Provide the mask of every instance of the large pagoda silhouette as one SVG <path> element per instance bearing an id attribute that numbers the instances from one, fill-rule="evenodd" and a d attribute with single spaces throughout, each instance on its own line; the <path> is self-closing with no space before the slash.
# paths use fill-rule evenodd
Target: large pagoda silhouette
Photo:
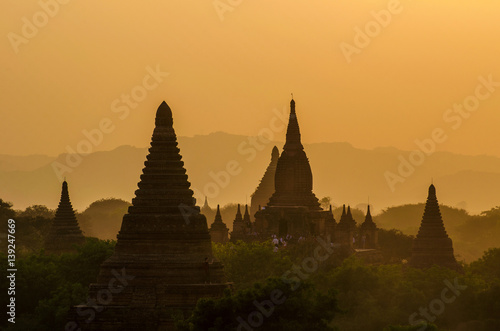
<path id="1" fill-rule="evenodd" d="M 221 296 L 224 289 L 228 287 L 221 262 L 213 261 L 211 243 L 205 216 L 200 213 L 200 208 L 196 206 L 177 143 L 171 109 L 164 101 L 157 110 L 154 130 L 148 156 L 132 204 L 123 220 L 114 254 L 102 264 L 96 284 L 91 284 L 89 291 L 90 301 L 98 304 L 75 307 L 71 314 L 82 330 L 173 330 L 172 313 L 189 314 L 199 298 Z M 82 314 L 88 310 L 92 310 L 94 314 Z"/>
<path id="2" fill-rule="evenodd" d="M 263 236 L 276 235 L 282 236 L 289 235 L 333 235 L 335 223 L 331 211 L 323 211 L 317 198 L 312 190 L 313 186 L 312 171 L 302 143 L 295 107 L 295 102 L 292 98 L 290 105 L 290 113 L 286 136 L 286 142 L 277 162 L 274 180 L 275 189 L 266 206 L 255 213 L 255 230 Z"/>

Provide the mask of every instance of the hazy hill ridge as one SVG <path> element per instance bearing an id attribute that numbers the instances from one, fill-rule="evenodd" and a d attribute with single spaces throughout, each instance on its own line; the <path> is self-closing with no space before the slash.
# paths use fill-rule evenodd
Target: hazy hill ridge
<path id="1" fill-rule="evenodd" d="M 354 205 L 367 202 L 368 197 L 376 212 L 386 207 L 400 204 L 425 202 L 427 189 L 432 177 L 437 188 L 440 203 L 461 207 L 475 213 L 500 205 L 500 158 L 489 156 L 466 156 L 443 152 L 437 152 L 427 157 L 422 165 L 414 167 L 413 173 L 395 186 L 392 193 L 384 175 L 388 171 L 397 174 L 401 156 L 407 159 L 410 152 L 391 148 L 379 148 L 372 150 L 357 149 L 347 143 L 316 143 L 304 145 L 312 167 L 315 193 L 318 197 L 331 196 L 334 204 L 339 205 L 344 203 Z M 203 136 L 179 137 L 179 145 L 191 184 L 197 194 L 198 204 L 203 205 L 204 194 L 208 194 L 210 206 L 232 202 L 245 203 L 256 188 L 270 159 L 272 147 L 276 144 L 281 151 L 283 142 L 264 143 L 257 138 L 228 134 L 219 132 Z M 121 145 L 112 151 L 98 152 L 83 156 L 81 163 L 69 172 L 64 173 L 68 181 L 72 204 L 81 211 L 96 199 L 114 197 L 130 201 L 134 194 L 148 149 Z M 52 166 L 53 160 L 65 165 L 67 154 L 61 154 L 57 158 L 41 155 L 21 157 L 17 156 L 0 155 L 0 197 L 13 203 L 17 210 L 33 204 L 43 204 L 55 209 L 58 202 L 60 183 Z"/>

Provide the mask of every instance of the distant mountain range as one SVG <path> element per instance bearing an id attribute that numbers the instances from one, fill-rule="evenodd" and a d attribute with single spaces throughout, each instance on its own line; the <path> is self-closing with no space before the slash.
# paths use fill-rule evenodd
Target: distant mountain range
<path id="1" fill-rule="evenodd" d="M 410 152 L 391 148 L 378 148 L 370 151 L 356 148 L 347 143 L 315 143 L 304 145 L 313 171 L 314 191 L 318 198 L 330 196 L 334 205 L 349 204 L 353 206 L 370 202 L 376 214 L 386 207 L 403 204 L 425 202 L 428 187 L 432 179 L 436 186 L 439 201 L 450 206 L 464 208 L 473 214 L 500 205 L 500 158 L 491 156 L 467 156 L 443 152 L 437 152 L 424 158 L 420 165 L 407 168 Z M 241 136 L 218 132 L 207 135 L 190 137 L 179 137 L 179 145 L 191 184 L 195 191 L 199 206 L 203 204 L 203 199 L 207 194 L 211 206 L 232 202 L 244 204 L 256 188 L 270 160 L 272 146 L 277 145 L 281 152 L 283 142 L 264 143 L 256 137 Z M 71 199 L 74 207 L 81 211 L 92 202 L 101 198 L 114 197 L 130 201 L 134 195 L 148 149 L 129 146 L 121 146 L 111 151 L 97 152 L 82 156 L 79 164 L 62 173 L 68 180 Z M 16 210 L 35 204 L 42 204 L 55 209 L 59 200 L 60 182 L 53 167 L 54 162 L 68 167 L 67 158 L 75 162 L 77 155 L 60 154 L 57 158 L 41 155 L 22 156 L 0 155 L 0 198 L 13 203 Z M 393 182 L 393 192 L 385 176 L 390 177 Z"/>

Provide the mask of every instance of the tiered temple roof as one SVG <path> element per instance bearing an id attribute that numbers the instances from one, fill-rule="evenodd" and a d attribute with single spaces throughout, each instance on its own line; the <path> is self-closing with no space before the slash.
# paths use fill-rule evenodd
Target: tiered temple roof
<path id="1" fill-rule="evenodd" d="M 353 218 L 350 208 L 350 206 L 347 207 L 347 213 L 346 210 L 345 205 L 343 205 L 343 211 L 341 217 L 337 226 L 337 229 L 341 230 L 350 229 L 355 229 L 356 225 L 356 221 Z"/>
<path id="2" fill-rule="evenodd" d="M 378 229 L 372 218 L 370 210 L 370 204 L 367 208 L 367 212 L 364 222 L 360 225 L 360 240 L 359 247 L 363 249 L 373 249 L 378 247 Z"/>
<path id="3" fill-rule="evenodd" d="M 224 243 L 228 241 L 228 233 L 229 231 L 225 223 L 223 222 L 221 214 L 219 205 L 217 205 L 217 210 L 216 215 L 214 221 L 211 226 L 210 229 L 211 240 L 215 242 L 222 243 Z M 240 214 L 240 219 L 241 217 L 241 212 Z"/>
<path id="4" fill-rule="evenodd" d="M 295 101 L 292 99 L 290 103 L 290 114 L 286 137 L 286 142 L 277 163 L 275 178 L 275 191 L 269 201 L 268 206 L 293 206 L 295 207 L 302 206 L 306 207 L 310 210 L 321 210 L 320 204 L 317 198 L 312 191 L 313 186 L 312 171 L 301 141 L 301 137 L 295 109 Z"/>
<path id="5" fill-rule="evenodd" d="M 367 214 L 366 214 L 364 222 L 361 225 L 361 229 L 372 229 L 377 228 L 377 227 L 372 218 L 370 210 L 370 206 L 368 204 L 367 210 Z"/>
<path id="6" fill-rule="evenodd" d="M 233 222 L 233 230 L 231 234 L 231 241 L 244 240 L 244 241 L 248 239 L 247 237 L 250 231 L 251 224 L 250 221 L 250 216 L 248 212 L 248 208 L 246 205 L 245 211 L 245 215 L 243 218 L 241 212 L 240 204 L 238 204 L 237 211 L 235 218 Z"/>
<path id="7" fill-rule="evenodd" d="M 208 219 L 212 219 L 214 216 L 215 218 L 215 211 L 209 206 L 207 197 L 205 197 L 204 204 L 201 208 L 201 213 Z"/>
<path id="8" fill-rule="evenodd" d="M 255 191 L 251 196 L 251 208 L 250 206 L 251 220 L 259 209 L 258 206 L 266 206 L 269 201 L 269 199 L 275 191 L 275 178 L 276 168 L 278 161 L 279 157 L 279 153 L 278 149 L 275 145 L 272 150 L 271 156 L 271 160 L 258 186 Z"/>
<path id="9" fill-rule="evenodd" d="M 75 251 L 75 245 L 80 245 L 84 243 L 85 239 L 79 226 L 69 196 L 68 185 L 65 180 L 62 185 L 62 189 L 60 201 L 53 221 L 50 227 L 49 232 L 45 240 L 44 246 L 47 253 L 52 253 L 59 254 L 59 253 Z"/>
<path id="10" fill-rule="evenodd" d="M 435 186 L 431 184 L 428 191 L 428 196 L 420 228 L 418 233 L 413 243 L 412 254 L 410 261 L 410 265 L 415 267 L 424 268 L 429 267 L 435 264 L 457 270 L 461 269 L 454 256 L 452 241 L 448 236 L 443 223 L 437 198 Z"/>
<path id="11" fill-rule="evenodd" d="M 255 213 L 255 230 L 257 235 L 264 238 L 273 235 L 285 236 L 290 235 L 296 236 L 305 235 L 331 235 L 333 230 L 330 212 L 322 210 L 319 201 L 312 191 L 313 186 L 312 171 L 302 143 L 295 107 L 295 102 L 292 98 L 290 105 L 290 113 L 286 136 L 286 141 L 281 154 L 277 162 L 274 182 L 275 186 L 275 191 L 264 208 Z"/>
<path id="12" fill-rule="evenodd" d="M 248 209 L 248 205 L 246 203 L 245 208 L 245 212 L 243 218 L 243 222 L 245 226 L 247 229 L 251 229 L 252 226 L 251 219 Z"/>
<path id="13" fill-rule="evenodd" d="M 222 265 L 218 260 L 208 264 L 213 259 L 210 237 L 205 216 L 200 213 L 200 209 L 196 205 L 180 153 L 174 128 L 171 109 L 164 101 L 157 110 L 151 145 L 132 205 L 124 217 L 114 254 L 102 264 L 96 284 L 91 284 L 89 292 L 90 299 L 99 303 L 94 320 L 88 323 L 87 316 L 81 316 L 74 309 L 72 316 L 83 330 L 167 330 L 173 328 L 172 312 L 179 311 L 188 314 L 200 297 L 219 297 L 227 286 Z M 80 312 L 84 309 L 96 310 L 96 306 L 78 306 Z M 103 299 L 103 293 L 109 289 L 113 294 Z"/>

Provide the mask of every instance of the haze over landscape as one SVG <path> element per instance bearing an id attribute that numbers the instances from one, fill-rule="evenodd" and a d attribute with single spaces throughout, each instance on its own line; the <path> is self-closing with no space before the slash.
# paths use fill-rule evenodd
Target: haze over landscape
<path id="1" fill-rule="evenodd" d="M 174 109 L 177 133 L 184 137 L 220 132 L 249 136 L 261 135 L 283 141 L 284 132 L 276 112 L 285 108 L 291 91 L 295 93 L 304 143 L 345 142 L 360 150 L 391 146 L 405 151 L 400 154 L 408 159 L 409 151 L 421 149 L 416 141 L 425 142 L 433 137 L 433 131 L 439 130 L 440 138 L 408 180 L 394 183 L 393 205 L 415 197 L 401 192 L 412 191 L 417 178 L 422 188 L 434 177 L 438 181 L 440 176 L 455 176 L 459 170 L 467 178 L 460 192 L 483 192 L 494 199 L 490 177 L 497 177 L 497 168 L 487 165 L 493 158 L 479 157 L 476 162 L 479 168 L 465 165 L 458 170 L 432 168 L 440 162 L 433 150 L 458 154 L 499 156 L 497 126 L 500 120 L 498 88 L 500 46 L 491 32 L 499 29 L 498 4 L 488 1 L 466 2 L 406 2 L 366 1 L 358 3 L 343 1 L 314 1 L 305 6 L 300 2 L 244 2 L 224 12 L 208 1 L 201 4 L 185 1 L 123 6 L 121 2 L 71 2 L 59 5 L 53 17 L 36 29 L 32 38 L 23 36 L 29 31 L 21 17 L 31 18 L 44 8 L 36 1 L 3 3 L 1 27 L 7 37 L 1 44 L 2 88 L 0 133 L 4 143 L 0 146 L 1 162 L 8 164 L 11 155 L 48 155 L 54 158 L 63 153 L 109 151 L 123 145 L 142 147 L 149 138 L 153 112 L 159 101 L 166 99 Z M 342 181 L 345 177 L 332 170 L 328 179 L 316 168 L 315 184 L 319 195 L 330 195 L 336 200 L 360 202 L 371 195 L 375 201 L 381 195 L 380 207 L 392 205 L 385 193 L 390 186 L 383 178 L 386 170 L 398 175 L 399 153 L 388 153 L 379 174 L 367 178 L 373 187 L 354 196 Z M 311 160 L 315 167 L 352 162 L 346 155 L 319 153 Z M 388 17 L 378 19 L 388 23 L 365 41 L 358 34 L 395 4 L 399 4 Z M 475 94 L 484 80 L 490 84 L 479 89 L 482 94 L 490 92 L 473 111 L 453 109 Z M 480 203 L 454 195 L 446 201 L 453 205 L 465 201 L 464 206 L 474 213 L 493 206 L 492 202 Z M 233 158 L 234 149 L 203 154 L 206 164 L 226 163 Z M 24 198 L 13 196 L 11 200 L 20 206 L 45 202 L 44 196 L 26 193 Z M 251 194 L 265 161 L 263 156 L 253 178 L 242 187 L 241 196 Z M 197 185 L 205 185 L 197 180 L 217 168 L 201 167 L 187 171 Z M 42 185 L 55 191 L 58 184 L 47 176 Z M 9 196 L 16 188 L 4 183 L 1 192 Z M 184 156 L 189 160 L 202 150 L 194 147 Z M 103 139 L 89 138 L 96 129 L 102 132 Z M 23 170 L 23 165 L 9 167 L 4 165 L 2 170 Z M 136 87 L 148 85 L 145 96 Z"/>
<path id="2" fill-rule="evenodd" d="M 9 294 L 0 301 L 7 313 L 0 322 L 0 330 L 193 331 L 197 330 L 434 331 L 500 330 L 500 136 L 497 128 L 500 121 L 500 3 L 489 0 L 419 0 L 310 0 L 306 1 L 182 0 L 134 2 L 119 1 L 11 0 L 0 3 L 0 92 L 0 224 L 0 258 L 7 267 L 1 270 L 0 287 Z"/>
<path id="3" fill-rule="evenodd" d="M 367 203 L 369 198 L 375 214 L 388 207 L 408 203 L 421 203 L 425 198 L 425 191 L 432 178 L 440 187 L 441 197 L 440 202 L 458 208 L 462 208 L 476 214 L 497 206 L 498 188 L 500 184 L 500 159 L 492 156 L 465 156 L 444 152 L 437 152 L 431 156 L 402 182 L 395 183 L 393 192 L 384 175 L 387 170 L 396 173 L 400 163 L 398 156 L 409 154 L 394 148 L 381 148 L 373 150 L 357 149 L 347 143 L 319 143 L 305 145 L 313 169 L 314 191 L 319 198 L 330 196 L 334 205 L 350 204 L 354 206 Z M 281 149 L 284 142 L 277 141 L 263 143 L 253 136 L 262 150 L 258 150 L 248 143 L 251 137 L 221 133 L 215 133 L 207 136 L 179 137 L 179 143 L 189 178 L 199 205 L 207 195 L 210 206 L 223 205 L 230 203 L 249 203 L 251 195 L 257 186 L 270 159 L 271 148 L 276 144 Z M 71 183 L 73 205 L 81 211 L 94 201 L 102 198 L 115 197 L 131 202 L 148 149 L 129 146 L 122 146 L 109 152 L 97 152 L 81 157 L 81 164 L 61 174 Z M 33 204 L 41 204 L 53 209 L 57 207 L 60 185 L 53 164 L 66 164 L 68 155 L 64 154 L 56 158 L 47 156 L 17 157 L 0 156 L 0 179 L 3 183 L 0 193 L 3 198 L 14 203 L 15 208 L 23 209 Z M 227 164 L 232 161 L 237 161 L 238 175 L 228 175 Z M 248 151 L 242 155 L 238 150 Z"/>

